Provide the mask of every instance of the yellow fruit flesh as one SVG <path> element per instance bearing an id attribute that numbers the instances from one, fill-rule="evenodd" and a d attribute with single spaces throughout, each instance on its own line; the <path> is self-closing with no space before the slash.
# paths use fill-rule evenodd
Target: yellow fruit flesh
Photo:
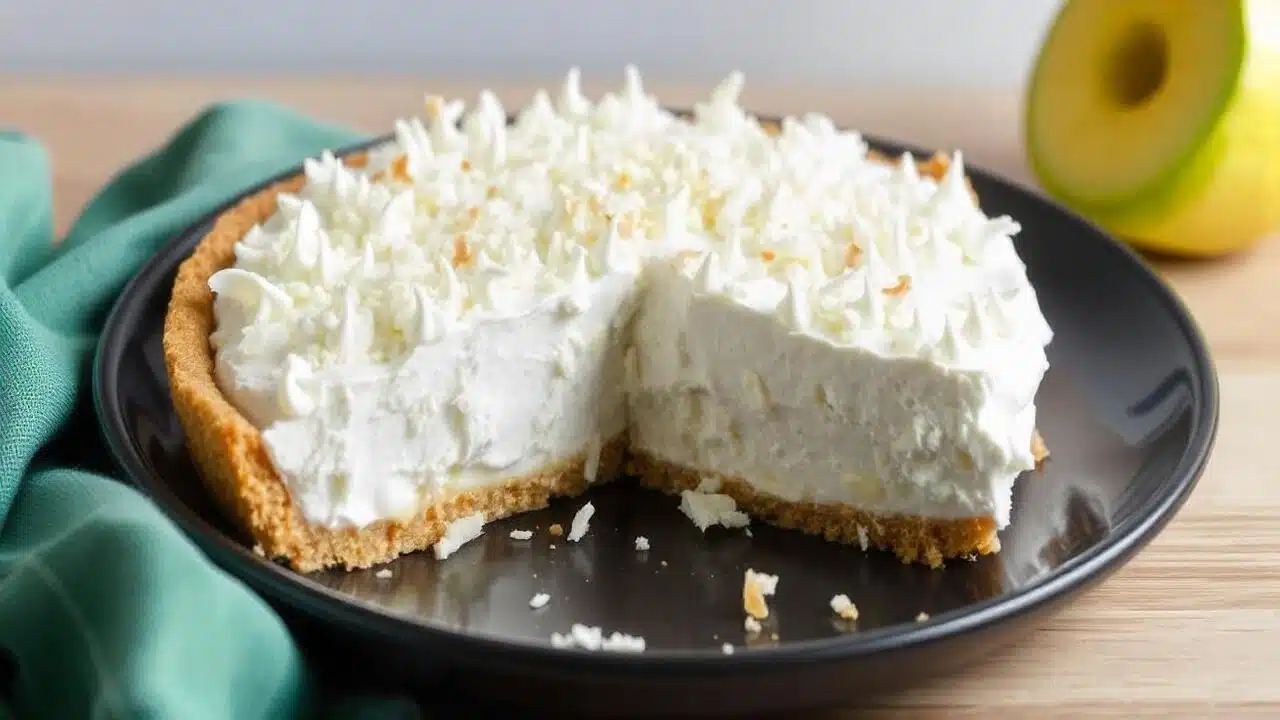
<path id="1" fill-rule="evenodd" d="M 1237 3 L 1221 0 L 1073 0 L 1065 6 L 1046 43 L 1033 82 L 1028 132 L 1040 166 L 1080 206 L 1102 209 L 1128 200 L 1182 165 L 1201 140 L 1209 135 L 1233 88 L 1243 52 Z"/>
<path id="2" fill-rule="evenodd" d="M 1197 157 L 1189 170 L 1161 197 L 1148 204 L 1097 216 L 1099 221 L 1114 232 L 1147 249 L 1186 256 L 1216 256 L 1242 249 L 1269 235 L 1280 235 L 1280 73 L 1274 72 L 1280 62 L 1279 55 L 1263 73 L 1251 63 L 1244 82 L 1264 92 L 1241 92 Z"/>
<path id="3" fill-rule="evenodd" d="M 1262 0 L 1247 3 L 1227 0 L 1073 0 L 1063 9 L 1038 62 L 1028 99 L 1027 140 L 1033 168 L 1049 192 L 1138 246 L 1184 255 L 1217 255 L 1235 250 L 1280 227 L 1280 32 L 1280 1 Z"/>

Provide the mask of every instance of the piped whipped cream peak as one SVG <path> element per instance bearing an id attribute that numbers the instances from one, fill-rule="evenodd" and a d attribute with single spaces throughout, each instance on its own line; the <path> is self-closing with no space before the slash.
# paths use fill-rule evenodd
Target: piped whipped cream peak
<path id="1" fill-rule="evenodd" d="M 329 153 L 305 163 L 303 187 L 278 197 L 276 212 L 236 244 L 234 266 L 214 274 L 218 377 L 224 391 L 263 432 L 274 461 L 311 519 L 360 525 L 453 487 L 451 477 L 537 468 L 536 461 L 561 459 L 625 429 L 627 396 L 648 369 L 643 348 L 638 366 L 623 334 L 638 305 L 667 302 L 645 292 L 659 273 L 683 278 L 699 300 L 773 319 L 789 337 L 882 358 L 904 358 L 943 370 L 994 372 L 1011 363 L 1027 365 L 1038 383 L 1050 334 L 1011 240 L 1020 227 L 1008 217 L 987 218 L 968 193 L 961 154 L 950 157 L 945 173 L 920 173 L 910 154 L 887 164 L 870 155 L 861 137 L 812 112 L 767 129 L 740 106 L 743 76 L 731 74 L 685 119 L 662 109 L 629 66 L 621 89 L 594 100 L 583 94 L 578 71 L 570 71 L 559 88 L 537 92 L 509 125 L 507 108 L 487 90 L 469 107 L 461 100 L 427 96 L 421 116 L 395 122 L 394 139 L 373 151 L 363 167 L 349 167 Z M 586 394 L 589 381 L 611 389 L 622 409 L 601 420 Z M 560 414 L 518 427 L 510 408 L 546 405 Z M 404 442 L 413 452 L 380 454 L 359 446 L 374 439 L 374 424 L 379 442 Z"/>

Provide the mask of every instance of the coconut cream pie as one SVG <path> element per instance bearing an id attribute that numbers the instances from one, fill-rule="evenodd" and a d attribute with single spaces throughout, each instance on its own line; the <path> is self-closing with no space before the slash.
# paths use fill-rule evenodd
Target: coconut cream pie
<path id="1" fill-rule="evenodd" d="M 552 496 L 576 494 L 629 471 L 651 487 L 677 493 L 711 482 L 753 518 L 891 552 L 905 561 L 929 562 L 998 550 L 997 530 L 1009 523 L 1012 487 L 1044 452 L 1035 434 L 1035 400 L 1051 335 L 1012 241 L 1017 222 L 983 214 L 966 184 L 961 158 L 886 159 L 818 113 L 765 127 L 738 106 L 742 77 L 731 75 L 686 119 L 661 109 L 630 68 L 624 90 L 590 102 L 572 71 L 554 100 L 540 92 L 513 122 L 490 92 L 468 113 L 461 102 L 428 97 L 425 117 L 396 123 L 394 140 L 344 162 L 328 154 L 306 163 L 304 173 L 249 197 L 222 215 L 178 274 L 165 326 L 165 353 L 177 411 L 206 485 L 268 555 L 305 572 L 330 566 L 363 567 L 445 541 L 451 522 L 479 523 L 544 506 Z"/>

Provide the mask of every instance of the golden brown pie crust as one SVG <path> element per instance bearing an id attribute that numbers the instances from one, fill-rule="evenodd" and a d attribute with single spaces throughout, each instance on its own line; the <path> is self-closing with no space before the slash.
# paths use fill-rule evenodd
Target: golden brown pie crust
<path id="1" fill-rule="evenodd" d="M 905 563 L 922 563 L 939 568 L 945 559 L 992 553 L 1000 549 L 995 520 L 989 517 L 954 519 L 871 513 L 846 505 L 786 501 L 757 491 L 741 478 L 695 470 L 664 460 L 641 450 L 631 449 L 628 456 L 627 470 L 647 486 L 672 494 L 695 489 L 706 477 L 719 481 L 719 492 L 731 496 L 740 508 L 752 517 L 780 527 L 797 530 L 833 541 L 857 545 L 865 540 L 866 546 L 891 551 Z"/>

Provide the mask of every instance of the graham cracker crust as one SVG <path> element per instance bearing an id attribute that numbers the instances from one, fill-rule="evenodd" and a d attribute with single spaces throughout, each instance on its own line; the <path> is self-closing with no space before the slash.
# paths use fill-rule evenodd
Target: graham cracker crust
<path id="1" fill-rule="evenodd" d="M 584 477 L 585 453 L 572 457 L 528 475 L 508 478 L 495 487 L 459 494 L 428 506 L 411 519 L 381 521 L 363 528 L 332 529 L 307 523 L 268 457 L 261 433 L 223 396 L 214 379 L 214 356 L 209 340 L 215 326 L 209 276 L 234 262 L 234 245 L 254 226 L 274 213 L 279 193 L 298 191 L 304 180 L 299 176 L 273 185 L 247 198 L 222 215 L 179 269 L 165 320 L 163 348 L 175 409 L 203 483 L 223 510 L 247 533 L 267 557 L 283 560 L 298 571 L 308 572 L 334 566 L 352 569 L 367 567 L 435 544 L 451 521 L 483 510 L 487 521 L 547 506 L 552 496 L 581 494 L 588 487 Z M 623 467 L 626 443 L 625 433 L 608 441 L 601 450 L 598 478 L 613 478 Z M 346 160 L 352 166 L 363 165 L 364 155 Z"/>
<path id="2" fill-rule="evenodd" d="M 307 523 L 269 458 L 260 432 L 223 396 L 214 379 L 214 355 L 209 339 L 214 330 L 213 295 L 207 281 L 213 273 L 234 263 L 234 245 L 254 226 L 274 214 L 279 193 L 299 191 L 305 179 L 300 174 L 250 195 L 222 214 L 179 269 L 165 319 L 163 346 L 174 406 L 203 483 L 226 514 L 247 533 L 267 557 L 282 560 L 300 573 L 332 567 L 363 568 L 434 546 L 452 521 L 482 510 L 488 521 L 545 507 L 552 497 L 579 495 L 589 486 L 584 478 L 585 454 L 580 454 L 527 475 L 509 478 L 490 488 L 459 494 L 432 504 L 409 519 L 380 521 L 364 528 L 333 529 Z M 999 551 L 999 542 L 992 518 L 944 520 L 917 517 L 877 515 L 849 507 L 787 502 L 758 493 L 739 478 L 720 477 L 723 491 L 755 518 L 845 543 L 860 544 L 859 526 L 863 529 L 869 546 L 893 551 L 902 561 L 940 566 L 944 559 Z M 625 431 L 603 445 L 597 477 L 599 482 L 611 480 L 627 467 L 647 485 L 670 493 L 695 488 L 705 475 L 637 452 L 629 456 Z M 921 172 L 939 177 L 945 170 L 945 155 L 920 162 Z M 1037 433 L 1032 444 L 1038 462 L 1049 454 Z M 368 156 L 359 153 L 343 160 L 348 166 L 363 167 Z"/>
<path id="3" fill-rule="evenodd" d="M 732 497 L 741 509 L 751 516 L 777 526 L 820 536 L 829 541 L 858 545 L 865 539 L 868 547 L 891 551 L 905 563 L 923 563 L 933 567 L 941 567 L 946 559 L 993 553 L 1000 549 L 995 520 L 989 517 L 946 519 L 872 513 L 851 506 L 787 501 L 756 491 L 741 478 L 715 473 L 702 472 L 669 462 L 644 451 L 633 449 L 629 452 L 627 472 L 637 476 L 644 485 L 671 494 L 696 489 L 703 479 L 710 477 L 720 482 L 719 492 Z"/>

